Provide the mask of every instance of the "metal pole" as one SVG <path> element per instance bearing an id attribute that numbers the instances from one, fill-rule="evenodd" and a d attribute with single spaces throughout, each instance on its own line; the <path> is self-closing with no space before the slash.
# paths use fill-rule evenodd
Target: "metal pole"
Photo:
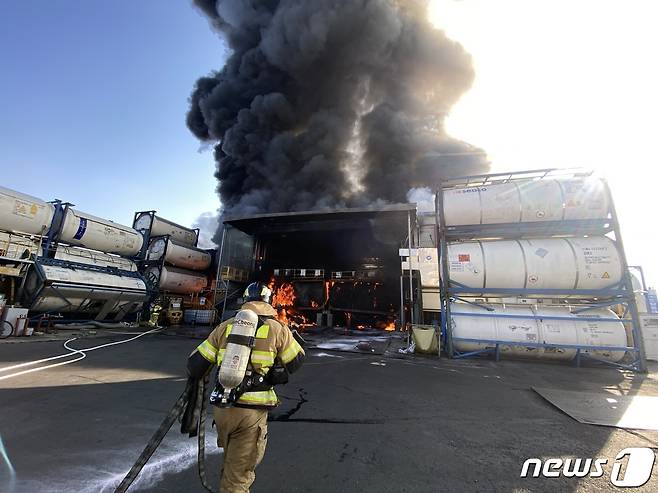
<path id="1" fill-rule="evenodd" d="M 403 329 L 405 326 L 404 300 L 403 289 L 404 291 L 404 277 L 403 272 L 401 272 L 400 281 L 400 330 L 404 330 Z"/>
<path id="2" fill-rule="evenodd" d="M 408 234 L 409 274 L 409 285 L 410 307 L 410 322 L 412 326 L 414 323 L 414 304 L 413 281 L 412 251 L 411 220 L 411 211 L 408 211 Z"/>
<path id="3" fill-rule="evenodd" d="M 442 325 L 445 331 L 446 339 L 446 351 L 449 357 L 453 357 L 452 329 L 451 325 L 450 304 L 450 283 L 447 254 L 447 247 L 443 199 L 443 187 L 441 182 L 436 192 L 435 203 L 437 218 L 437 237 L 439 240 L 439 255 L 441 266 L 440 286 L 441 304 L 443 309 L 441 314 L 442 320 Z"/>
<path id="4" fill-rule="evenodd" d="M 639 364 L 639 371 L 643 373 L 647 373 L 645 349 L 640 327 L 640 320 L 633 287 L 621 234 L 615 206 L 607 180 L 603 180 L 607 191 L 613 223 L 615 238 L 621 258 L 622 262 L 623 283 L 628 294 L 628 298 L 627 305 L 629 309 L 631 317 L 631 326 L 633 338 L 633 345 L 638 350 Z"/>
<path id="5" fill-rule="evenodd" d="M 217 296 L 219 284 L 221 280 L 221 272 L 224 244 L 226 232 L 226 225 L 223 226 L 222 238 L 219 251 L 219 255 L 217 264 L 215 288 L 213 296 L 213 308 L 217 314 Z M 219 319 L 219 323 L 223 317 L 223 308 L 222 313 Z M 225 299 L 224 301 L 224 307 L 225 305 Z M 225 295 L 226 298 L 226 292 Z"/>

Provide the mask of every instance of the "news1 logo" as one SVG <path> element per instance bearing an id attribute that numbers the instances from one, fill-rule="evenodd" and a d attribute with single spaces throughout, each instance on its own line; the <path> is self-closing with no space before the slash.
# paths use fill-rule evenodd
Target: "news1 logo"
<path id="1" fill-rule="evenodd" d="M 544 460 L 537 458 L 530 458 L 525 461 L 521 469 L 520 477 L 526 478 L 532 470 L 530 477 L 543 477 L 547 478 L 570 477 L 582 478 L 587 477 L 595 478 L 602 477 L 605 473 L 605 467 L 610 460 L 603 458 L 592 459 L 570 458 L 565 459 L 551 458 Z M 616 455 L 610 474 L 610 482 L 616 487 L 640 487 L 647 483 L 651 476 L 656 456 L 651 448 L 625 448 Z"/>

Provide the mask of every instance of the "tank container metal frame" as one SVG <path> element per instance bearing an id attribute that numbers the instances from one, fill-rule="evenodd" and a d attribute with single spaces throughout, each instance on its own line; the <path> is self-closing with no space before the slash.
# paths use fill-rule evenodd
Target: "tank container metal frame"
<path id="1" fill-rule="evenodd" d="M 78 269 L 135 278 L 143 281 L 148 288 L 148 284 L 140 272 L 123 270 L 116 267 L 108 266 L 100 266 L 45 257 L 37 257 L 32 266 L 43 285 L 31 295 L 26 304 L 28 307 L 33 305 L 46 287 L 53 290 L 62 300 L 63 305 L 59 310 L 55 309 L 45 312 L 41 312 L 29 319 L 35 320 L 51 313 L 56 313 L 62 309 L 73 304 L 59 290 L 56 286 L 46 286 L 45 282 L 47 278 L 43 270 L 42 265 Z M 119 296 L 124 292 L 119 288 L 104 287 L 102 291 L 116 291 Z M 24 286 L 27 275 L 22 280 L 20 291 L 24 291 Z M 92 293 L 96 290 L 91 286 L 88 293 Z M 144 303 L 149 302 L 146 299 Z"/>
<path id="2" fill-rule="evenodd" d="M 132 227 L 141 233 L 144 238 L 142 248 L 135 258 L 138 260 L 145 260 L 147 254 L 151 238 L 163 237 L 163 235 L 155 235 L 151 237 L 151 230 L 157 211 L 155 210 L 150 210 L 148 211 L 139 211 L 135 212 Z M 148 214 L 151 218 L 151 226 L 147 229 L 137 229 L 135 226 L 138 219 L 142 214 Z M 190 229 L 196 233 L 196 238 L 193 246 L 197 248 L 199 238 L 200 228 L 192 228 Z M 164 235 L 165 236 L 171 236 L 169 235 Z"/>
<path id="3" fill-rule="evenodd" d="M 445 338 L 447 355 L 452 358 L 465 358 L 486 354 L 493 354 L 496 361 L 500 360 L 501 346 L 507 345 L 537 348 L 553 348 L 576 349 L 573 365 L 579 367 L 584 357 L 614 366 L 646 373 L 646 362 L 637 307 L 622 238 L 617 214 L 608 183 L 603 180 L 609 205 L 608 217 L 599 219 L 529 222 L 452 226 L 446 226 L 444 208 L 444 191 L 459 187 L 475 187 L 515 181 L 563 178 L 581 178 L 593 175 L 591 171 L 576 169 L 562 169 L 550 168 L 515 172 L 466 176 L 440 181 L 435 191 L 435 205 L 437 217 L 436 236 L 439 240 L 439 266 L 441 275 L 440 288 L 442 316 L 441 329 Z M 483 313 L 473 314 L 469 312 L 469 316 L 516 318 L 521 316 L 512 314 L 491 313 L 491 309 L 473 299 L 483 298 L 482 294 L 472 295 L 477 290 L 451 280 L 448 262 L 448 245 L 449 241 L 484 239 L 515 239 L 533 237 L 571 237 L 613 234 L 622 265 L 622 282 L 606 289 L 588 290 L 558 289 L 501 289 L 487 288 L 485 293 L 499 297 L 518 297 L 543 295 L 548 298 L 578 297 L 580 304 L 571 313 L 584 313 L 591 309 L 622 305 L 624 310 L 620 321 L 629 326 L 634 346 L 591 346 L 567 344 L 551 344 L 498 340 L 455 338 L 452 331 L 451 302 L 457 300 L 481 307 Z M 627 364 L 616 363 L 599 360 L 584 351 L 597 350 L 625 351 L 632 354 L 632 361 Z M 454 348 L 455 340 L 487 344 L 491 347 L 475 351 L 461 353 Z M 569 317 L 534 315 L 535 319 L 569 320 Z M 619 323 L 620 319 L 591 318 L 598 322 L 614 322 Z M 583 316 L 584 321 L 591 320 Z"/>

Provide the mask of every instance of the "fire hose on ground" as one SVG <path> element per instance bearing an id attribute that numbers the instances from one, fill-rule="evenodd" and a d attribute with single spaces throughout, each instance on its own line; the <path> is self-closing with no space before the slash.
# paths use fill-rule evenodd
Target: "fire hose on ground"
<path id="1" fill-rule="evenodd" d="M 136 479 L 175 422 L 180 419 L 181 423 L 181 433 L 188 433 L 190 437 L 197 436 L 198 453 L 197 457 L 199 478 L 204 488 L 211 493 L 215 491 L 208 485 L 205 467 L 205 426 L 207 401 L 206 390 L 208 383 L 208 374 L 202 379 L 196 380 L 189 378 L 186 387 L 151 438 L 134 464 L 116 489 L 114 493 L 125 493 Z"/>
<path id="2" fill-rule="evenodd" d="M 198 472 L 202 484 L 207 491 L 214 493 L 213 489 L 207 484 L 205 469 L 205 447 L 206 391 L 208 384 L 208 376 L 196 381 L 189 378 L 185 389 L 167 415 L 148 443 L 135 463 L 114 492 L 126 492 L 160 444 L 174 422 L 180 418 L 182 422 L 181 433 L 188 433 L 190 437 L 198 436 Z M 70 352 L 59 355 L 0 368 L 0 380 L 6 379 L 73 363 L 86 358 L 88 352 L 133 341 L 146 335 L 161 331 L 160 327 L 136 335 L 130 338 L 82 349 L 76 349 L 68 346 L 78 338 L 71 338 L 64 343 L 64 348 Z M 78 356 L 72 359 L 2 375 L 2 373 L 69 357 L 74 355 Z M 79 324 L 76 328 L 82 328 Z M 192 405 L 188 405 L 192 399 Z"/>
<path id="3" fill-rule="evenodd" d="M 86 357 L 86 353 L 100 349 L 130 342 L 146 335 L 160 331 L 163 329 L 158 328 L 140 333 L 130 338 L 112 342 L 88 348 L 78 349 L 69 347 L 69 343 L 78 339 L 77 337 L 67 340 L 64 344 L 64 348 L 70 352 L 59 355 L 0 368 L 0 380 L 4 380 L 10 378 L 31 373 L 69 364 L 82 360 Z M 75 355 L 81 355 L 74 359 L 20 371 L 9 374 L 1 374 L 4 372 L 48 362 L 69 357 Z"/>

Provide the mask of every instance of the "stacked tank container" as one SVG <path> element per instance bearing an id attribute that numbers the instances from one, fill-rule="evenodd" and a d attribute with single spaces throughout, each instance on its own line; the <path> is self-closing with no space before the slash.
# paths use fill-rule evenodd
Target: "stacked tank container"
<path id="1" fill-rule="evenodd" d="M 137 271 L 135 263 L 129 258 L 139 253 L 143 243 L 143 236 L 134 229 L 75 209 L 73 205 L 59 201 L 47 202 L 38 198 L 0 187 L 0 228 L 5 236 L 9 234 L 21 235 L 40 246 L 35 250 L 28 248 L 31 266 L 26 274 L 20 293 L 21 302 L 35 312 L 57 312 L 92 315 L 98 319 L 113 316 L 118 319 L 139 310 L 147 297 L 146 284 Z"/>
<path id="2" fill-rule="evenodd" d="M 513 174 L 466 177 L 442 182 L 436 193 L 437 229 L 439 241 L 442 329 L 445 334 L 447 351 L 453 358 L 489 353 L 548 359 L 576 360 L 577 365 L 585 357 L 640 370 L 644 369 L 644 357 L 635 301 L 614 206 L 606 181 L 588 173 L 553 170 L 541 170 Z M 622 305 L 622 318 L 611 309 Z"/>
<path id="3" fill-rule="evenodd" d="M 156 215 L 155 211 L 144 211 L 135 213 L 133 225 L 135 229 L 141 232 L 145 240 L 143 268 L 144 274 L 149 283 L 160 292 L 182 295 L 196 295 L 208 286 L 208 277 L 206 273 L 212 262 L 212 255 L 204 250 L 197 248 L 198 230 L 185 227 Z"/>

